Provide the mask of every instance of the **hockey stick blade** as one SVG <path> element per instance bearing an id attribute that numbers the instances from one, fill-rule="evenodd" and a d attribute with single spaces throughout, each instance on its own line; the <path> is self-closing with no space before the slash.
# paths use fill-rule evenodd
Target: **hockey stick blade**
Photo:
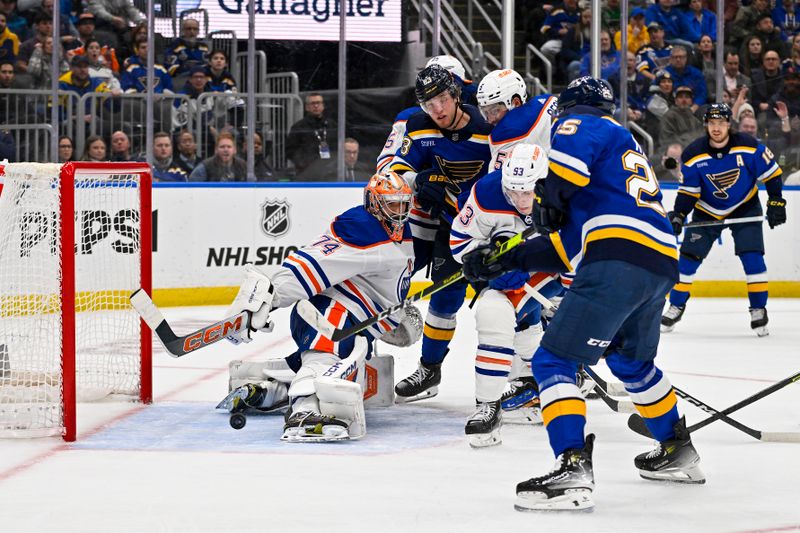
<path id="1" fill-rule="evenodd" d="M 612 397 L 607 391 L 607 383 L 588 367 L 583 367 L 582 371 L 585 377 L 595 382 L 597 386 L 594 389 L 600 398 L 612 411 L 620 413 L 635 413 L 636 409 L 633 403 L 627 400 L 618 400 Z"/>
<path id="2" fill-rule="evenodd" d="M 411 304 L 445 288 L 463 279 L 463 271 L 457 271 L 446 278 L 423 289 L 399 303 L 347 328 L 341 329 L 335 328 L 323 318 L 315 317 L 316 309 L 312 312 L 308 307 L 301 308 L 298 301 L 298 314 L 311 325 L 316 327 L 335 343 L 350 337 L 395 314 Z M 536 228 L 532 226 L 513 236 L 506 241 L 501 243 L 489 257 L 487 262 L 494 262 L 505 253 L 519 245 L 536 232 Z M 308 318 L 303 314 L 304 308 Z"/>
<path id="3" fill-rule="evenodd" d="M 795 443 L 800 442 L 800 432 L 767 432 L 755 430 L 737 422 L 727 416 L 781 389 L 790 384 L 800 381 L 800 372 L 798 372 L 725 409 L 718 412 L 706 404 L 701 407 L 701 402 L 693 397 L 684 399 L 707 412 L 714 412 L 711 416 L 687 428 L 690 433 L 702 428 L 711 423 L 721 419 L 727 423 L 763 442 L 774 442 Z M 636 433 L 649 438 L 654 438 L 647 428 L 643 418 L 635 414 L 628 418 L 628 427 Z M 676 389 L 676 394 L 682 397 L 691 395 Z"/>
<path id="4" fill-rule="evenodd" d="M 745 217 L 728 219 L 694 222 L 682 226 L 686 229 L 689 229 L 701 227 L 716 226 L 726 226 L 736 224 L 756 222 L 763 222 L 766 218 L 762 216 L 754 216 L 750 217 Z"/>
<path id="5" fill-rule="evenodd" d="M 154 332 L 170 355 L 175 358 L 181 357 L 198 349 L 215 343 L 229 335 L 241 331 L 250 326 L 250 312 L 244 311 L 183 336 L 176 335 L 160 311 L 155 305 L 145 291 L 140 288 L 133 292 L 130 297 L 131 304 L 148 326 Z"/>

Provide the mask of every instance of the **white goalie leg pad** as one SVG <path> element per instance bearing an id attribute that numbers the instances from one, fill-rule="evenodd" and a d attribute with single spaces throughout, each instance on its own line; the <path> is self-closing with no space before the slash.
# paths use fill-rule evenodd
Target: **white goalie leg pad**
<path id="1" fill-rule="evenodd" d="M 509 375 L 509 381 L 522 376 L 528 377 L 532 376 L 531 366 L 531 362 L 533 355 L 538 347 L 544 332 L 542 325 L 538 323 L 527 328 L 527 329 L 516 333 L 514 340 L 514 345 L 515 355 L 511 371 Z"/>
<path id="2" fill-rule="evenodd" d="M 363 437 L 366 433 L 366 426 L 364 410 L 363 393 L 361 386 L 357 383 L 336 378 L 321 376 L 314 381 L 321 414 L 335 417 L 348 423 L 348 432 L 351 440 Z"/>
<path id="3" fill-rule="evenodd" d="M 228 308 L 225 316 L 232 316 L 247 310 L 251 313 L 250 327 L 225 338 L 234 344 L 246 343 L 252 340 L 251 334 L 256 331 L 271 332 L 274 325 L 269 321 L 269 317 L 275 292 L 271 279 L 252 265 L 247 265 L 245 269 L 245 277 L 234 300 Z"/>
<path id="4" fill-rule="evenodd" d="M 491 289 L 483 292 L 476 308 L 476 327 L 478 334 L 478 344 L 475 365 L 475 393 L 477 401 L 486 402 L 499 400 L 508 381 L 508 374 L 511 369 L 514 356 L 514 326 L 516 319 L 514 307 L 504 293 Z"/>
<path id="5" fill-rule="evenodd" d="M 309 396 L 315 393 L 315 381 L 317 377 L 321 376 L 330 369 L 333 364 L 338 362 L 339 358 L 335 355 L 331 353 L 312 350 L 308 350 L 301 355 L 302 365 L 292 381 L 288 393 L 291 398 Z"/>
<path id="6" fill-rule="evenodd" d="M 229 391 L 248 383 L 254 383 L 262 381 L 266 378 L 272 379 L 282 383 L 288 384 L 294 379 L 295 375 L 284 359 L 280 358 L 263 361 L 254 362 L 238 360 L 229 361 Z"/>
<path id="7" fill-rule="evenodd" d="M 362 385 L 364 390 L 364 402 L 366 408 L 377 407 L 384 407 L 394 405 L 395 401 L 394 384 L 395 384 L 394 371 L 394 359 L 392 355 L 386 354 L 382 354 L 376 355 L 374 352 L 371 359 L 367 361 L 364 370 L 362 374 L 364 377 Z"/>

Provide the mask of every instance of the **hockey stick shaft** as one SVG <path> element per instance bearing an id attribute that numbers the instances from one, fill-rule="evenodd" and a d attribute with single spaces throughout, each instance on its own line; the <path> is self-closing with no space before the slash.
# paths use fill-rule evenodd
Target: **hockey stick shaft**
<path id="1" fill-rule="evenodd" d="M 736 224 L 758 222 L 762 222 L 766 219 L 762 216 L 754 216 L 752 217 L 745 217 L 719 220 L 695 222 L 690 223 L 683 226 L 685 229 L 689 229 L 701 227 L 718 226 L 722 225 L 724 226 Z"/>
<path id="2" fill-rule="evenodd" d="M 336 328 L 317 313 L 312 311 L 313 306 L 307 307 L 298 305 L 297 311 L 303 319 L 334 342 L 338 342 L 357 334 L 366 329 L 400 311 L 412 303 L 429 296 L 451 285 L 460 281 L 464 278 L 463 271 L 459 270 L 446 278 L 423 289 L 399 303 L 347 328 L 341 329 Z M 499 245 L 496 250 L 488 258 L 487 263 L 494 262 L 505 253 L 519 245 L 536 232 L 535 227 L 529 227 Z"/>
<path id="3" fill-rule="evenodd" d="M 633 403 L 629 401 L 615 399 L 608 393 L 608 384 L 593 371 L 587 366 L 583 366 L 582 371 L 586 377 L 594 381 L 597 386 L 595 387 L 601 400 L 615 412 L 631 413 L 635 413 L 636 409 Z"/>
<path id="4" fill-rule="evenodd" d="M 131 304 L 150 328 L 156 335 L 172 357 L 179 358 L 198 349 L 215 343 L 229 335 L 244 330 L 250 326 L 251 316 L 250 312 L 244 311 L 183 336 L 176 335 L 160 311 L 143 289 L 138 289 L 130 295 Z"/>

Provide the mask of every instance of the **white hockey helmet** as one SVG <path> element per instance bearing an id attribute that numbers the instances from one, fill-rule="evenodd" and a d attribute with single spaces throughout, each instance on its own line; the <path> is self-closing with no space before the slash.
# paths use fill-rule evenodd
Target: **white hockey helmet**
<path id="1" fill-rule="evenodd" d="M 436 64 L 444 68 L 457 76 L 462 80 L 465 80 L 466 73 L 463 65 L 456 57 L 449 55 L 438 55 L 430 58 L 425 65 L 427 67 Z"/>
<path id="2" fill-rule="evenodd" d="M 517 95 L 521 100 L 523 104 L 527 101 L 527 88 L 523 78 L 519 73 L 512 69 L 503 69 L 501 70 L 495 70 L 486 75 L 479 84 L 476 97 L 480 107 L 488 106 L 493 104 L 502 103 L 509 109 L 514 109 L 513 99 Z"/>
<path id="3" fill-rule="evenodd" d="M 514 146 L 510 155 L 505 159 L 502 169 L 502 186 L 504 191 L 515 191 L 522 192 L 533 191 L 535 184 L 538 180 L 547 176 L 549 162 L 546 152 L 541 146 L 534 144 L 521 143 Z"/>

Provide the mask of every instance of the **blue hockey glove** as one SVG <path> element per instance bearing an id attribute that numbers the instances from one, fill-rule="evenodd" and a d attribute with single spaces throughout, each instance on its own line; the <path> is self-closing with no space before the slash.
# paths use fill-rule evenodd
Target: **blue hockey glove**
<path id="1" fill-rule="evenodd" d="M 448 186 L 450 180 L 444 175 L 439 173 L 434 169 L 428 169 L 417 174 L 414 184 L 416 198 L 422 209 L 430 211 L 432 216 L 436 217 L 441 211 L 445 209 L 446 203 L 445 199 Z"/>
<path id="2" fill-rule="evenodd" d="M 681 234 L 686 216 L 685 214 L 675 211 L 671 211 L 667 213 L 667 217 L 671 223 L 673 232 L 676 236 Z"/>
<path id="3" fill-rule="evenodd" d="M 489 282 L 489 287 L 493 289 L 502 291 L 509 290 L 516 290 L 522 287 L 530 278 L 530 273 L 519 271 L 511 271 L 513 272 L 508 272 L 494 279 Z"/>
<path id="4" fill-rule="evenodd" d="M 544 179 L 537 181 L 534 188 L 535 198 L 533 204 L 532 214 L 533 224 L 539 233 L 544 234 L 554 233 L 563 228 L 567 221 L 567 214 L 555 207 L 548 205 L 544 195 Z"/>
<path id="5" fill-rule="evenodd" d="M 786 210 L 786 200 L 779 197 L 770 197 L 767 202 L 767 210 L 766 215 L 768 223 L 771 229 L 786 222 L 787 221 Z"/>

